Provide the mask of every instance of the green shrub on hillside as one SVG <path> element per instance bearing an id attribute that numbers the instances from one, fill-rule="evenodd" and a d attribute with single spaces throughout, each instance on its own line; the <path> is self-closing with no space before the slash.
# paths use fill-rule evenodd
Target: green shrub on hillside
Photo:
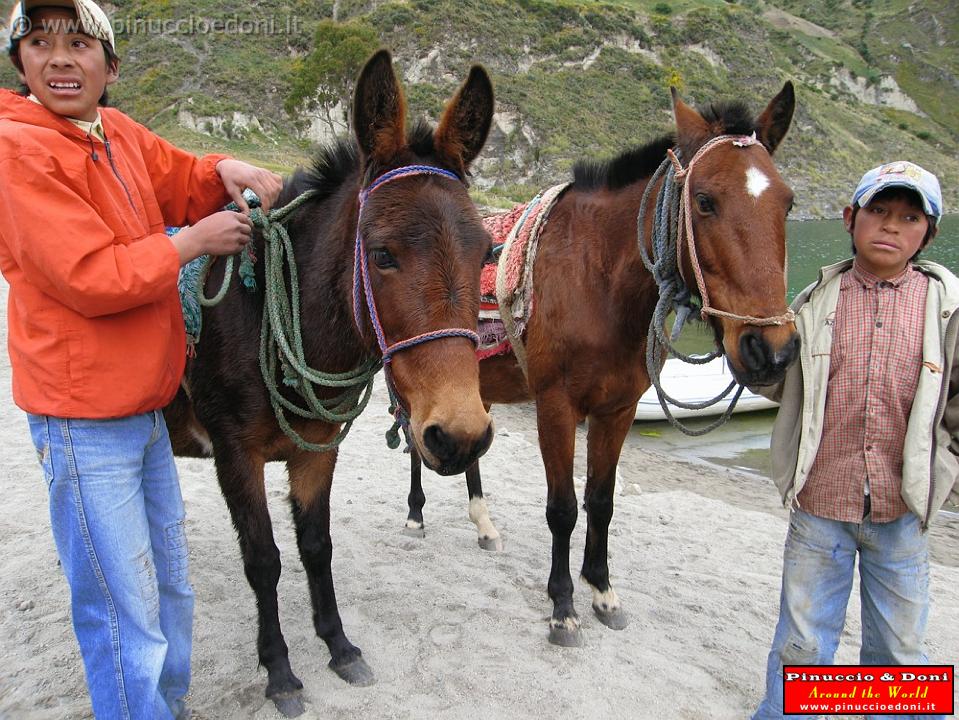
<path id="1" fill-rule="evenodd" d="M 322 106 L 327 107 L 340 103 L 345 106 L 349 105 L 354 81 L 365 62 L 381 43 L 374 29 L 364 21 L 353 21 L 342 23 L 324 20 L 319 23 L 314 35 L 314 48 L 309 55 L 294 62 L 291 75 L 291 88 L 284 103 L 285 110 L 291 115 L 304 111 L 310 111 Z"/>

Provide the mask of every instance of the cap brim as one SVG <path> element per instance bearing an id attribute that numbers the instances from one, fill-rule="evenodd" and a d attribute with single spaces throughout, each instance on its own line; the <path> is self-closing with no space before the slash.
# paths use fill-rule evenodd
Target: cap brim
<path id="1" fill-rule="evenodd" d="M 856 202 L 860 207 L 866 207 L 877 193 L 888 188 L 895 187 L 902 187 L 913 191 L 920 197 L 924 212 L 928 215 L 938 218 L 937 214 L 925 194 L 918 186 L 918 185 L 907 180 L 894 180 L 876 185 L 859 196 Z"/>

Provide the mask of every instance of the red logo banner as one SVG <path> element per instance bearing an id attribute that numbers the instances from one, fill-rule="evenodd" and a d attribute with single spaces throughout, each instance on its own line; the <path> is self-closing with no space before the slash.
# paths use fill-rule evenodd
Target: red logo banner
<path id="1" fill-rule="evenodd" d="M 783 667 L 784 687 L 784 714 L 828 715 L 833 714 L 950 715 L 954 713 L 954 680 L 955 666 L 946 665 L 898 666 L 812 666 L 788 665 Z"/>

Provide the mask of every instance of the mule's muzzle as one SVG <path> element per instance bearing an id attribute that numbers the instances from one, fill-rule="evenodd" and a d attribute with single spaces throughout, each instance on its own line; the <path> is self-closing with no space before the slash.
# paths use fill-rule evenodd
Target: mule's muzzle
<path id="1" fill-rule="evenodd" d="M 774 384 L 782 380 L 788 368 L 799 356 L 800 340 L 798 333 L 794 332 L 778 349 L 774 349 L 767 340 L 759 331 L 747 330 L 740 337 L 739 344 L 740 368 L 732 368 L 737 381 L 745 385 L 761 386 Z"/>
<path id="2" fill-rule="evenodd" d="M 424 430 L 422 437 L 425 448 L 428 452 L 421 454 L 423 462 L 432 470 L 438 474 L 446 476 L 461 474 L 487 451 L 493 439 L 493 424 L 491 420 L 483 434 L 478 440 L 464 442 L 449 434 L 438 424 L 431 425 Z"/>

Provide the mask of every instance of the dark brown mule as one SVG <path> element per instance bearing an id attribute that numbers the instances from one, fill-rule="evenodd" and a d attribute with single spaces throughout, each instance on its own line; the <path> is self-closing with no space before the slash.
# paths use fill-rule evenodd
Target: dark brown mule
<path id="1" fill-rule="evenodd" d="M 685 163 L 713 138 L 736 135 L 711 144 L 688 177 L 692 229 L 699 264 L 712 308 L 764 320 L 785 312 L 785 221 L 794 197 L 769 158 L 789 128 L 794 108 L 794 90 L 789 82 L 755 121 L 740 104 L 715 106 L 701 116 L 674 95 L 675 138 L 665 137 L 602 164 L 584 163 L 575 167 L 574 182 L 555 206 L 540 240 L 534 271 L 534 311 L 526 329 L 528 385 L 513 355 L 494 356 L 481 362 L 481 394 L 487 405 L 535 399 L 540 446 L 548 482 L 547 519 L 553 538 L 549 594 L 554 604 L 548 638 L 558 645 L 580 644 L 579 621 L 573 605 L 573 585 L 569 570 L 569 540 L 578 515 L 573 479 L 574 440 L 577 422 L 588 418 L 587 477 L 584 502 L 588 525 L 582 577 L 593 588 L 593 607 L 601 622 L 618 629 L 626 626 L 626 617 L 608 578 L 607 545 L 617 462 L 639 398 L 651 386 L 645 359 L 647 333 L 658 297 L 657 285 L 642 261 L 637 242 L 638 213 L 648 182 L 673 147 Z M 778 325 L 763 326 L 728 317 L 707 317 L 737 379 L 751 385 L 777 382 L 798 354 L 798 337 L 788 316 Z M 500 539 L 488 518 L 477 463 L 467 469 L 471 518 L 478 524 L 481 546 L 496 547 Z M 414 448 L 409 526 L 422 527 L 423 492 Z M 698 295 L 689 251 L 683 251 L 681 269 L 687 285 Z M 659 188 L 653 186 L 646 215 L 645 239 L 652 235 L 652 200 Z"/>
<path id="2" fill-rule="evenodd" d="M 405 103 L 388 53 L 382 50 L 369 61 L 358 80 L 353 109 L 356 144 L 342 142 L 321 152 L 311 172 L 297 172 L 287 184 L 277 204 L 281 207 L 307 189 L 318 193 L 292 214 L 288 226 L 299 276 L 303 342 L 309 366 L 329 372 L 343 372 L 380 353 L 369 313 L 363 308 L 359 330 L 353 315 L 354 257 L 360 190 L 382 182 L 365 201 L 359 227 L 369 262 L 370 285 L 387 345 L 418 336 L 465 329 L 457 334 L 403 349 L 392 359 L 392 381 L 409 410 L 413 442 L 430 466 L 445 474 L 461 473 L 487 449 L 492 435 L 491 420 L 480 399 L 478 366 L 472 341 L 464 336 L 476 331 L 480 269 L 489 249 L 489 237 L 467 192 L 465 172 L 485 142 L 493 112 L 492 86 L 485 71 L 477 66 L 449 104 L 435 132 L 424 125 L 405 132 Z M 259 619 L 258 654 L 269 675 L 266 693 L 286 715 L 302 713 L 301 682 L 292 672 L 279 622 L 276 590 L 282 564 L 273 536 L 264 487 L 264 464 L 270 460 L 286 462 L 298 546 L 309 584 L 315 629 L 330 649 L 330 667 L 351 684 L 369 684 L 373 674 L 343 631 L 331 576 L 330 490 L 337 453 L 303 451 L 280 428 L 261 375 L 258 357 L 265 277 L 258 261 L 257 292 L 249 293 L 235 281 L 223 302 L 205 312 L 203 335 L 187 374 L 190 400 L 182 393 L 166 413 L 178 455 L 214 454 L 218 479 L 238 534 L 246 575 L 255 593 Z M 326 443 L 336 436 L 340 425 L 299 419 L 287 413 L 292 426 L 307 442 Z M 212 272 L 209 287 L 219 287 L 223 270 Z M 259 234 L 253 241 L 260 257 L 265 250 Z M 388 181 L 399 167 L 400 178 Z M 438 167 L 446 176 L 431 173 Z"/>

